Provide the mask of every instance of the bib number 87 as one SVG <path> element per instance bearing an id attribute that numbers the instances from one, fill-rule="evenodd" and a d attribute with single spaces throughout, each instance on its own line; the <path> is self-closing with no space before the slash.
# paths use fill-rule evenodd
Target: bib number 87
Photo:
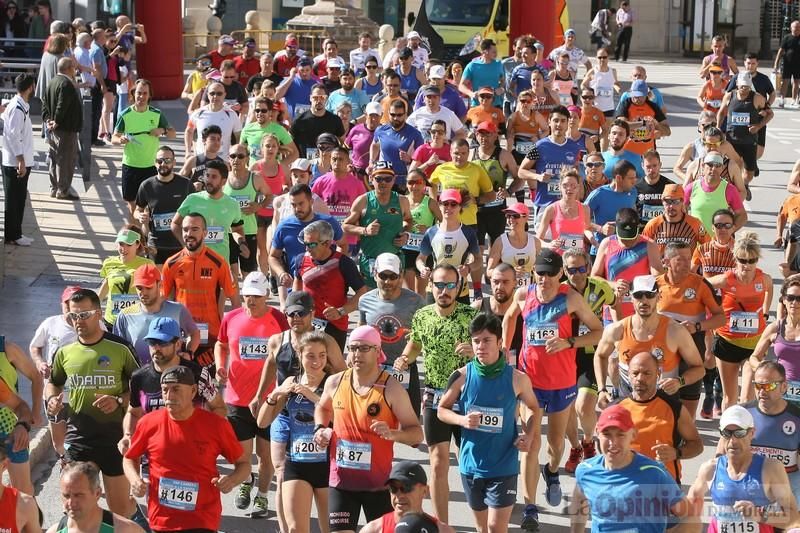
<path id="1" fill-rule="evenodd" d="M 339 461 L 346 460 L 352 462 L 360 462 L 363 452 L 354 450 L 348 450 L 344 451 L 339 449 L 337 458 Z"/>

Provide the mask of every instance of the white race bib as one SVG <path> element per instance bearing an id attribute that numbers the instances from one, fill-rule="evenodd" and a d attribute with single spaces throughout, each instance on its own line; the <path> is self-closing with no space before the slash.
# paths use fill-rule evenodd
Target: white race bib
<path id="1" fill-rule="evenodd" d="M 758 523 L 745 519 L 740 512 L 734 510 L 732 506 L 720 506 L 716 508 L 717 531 L 720 533 L 756 533 L 760 530 Z"/>
<path id="2" fill-rule="evenodd" d="M 735 126 L 750 126 L 750 113 L 735 112 L 731 112 L 730 123 Z"/>
<path id="3" fill-rule="evenodd" d="M 788 401 L 800 402 L 800 381 L 787 380 L 787 391 L 784 395 L 784 399 Z"/>
<path id="4" fill-rule="evenodd" d="M 328 325 L 328 321 L 324 319 L 318 318 L 317 319 L 316 317 L 312 319 L 312 327 L 318 331 L 324 331 Z"/>
<path id="5" fill-rule="evenodd" d="M 569 106 L 573 104 L 572 97 L 570 93 L 559 93 L 559 100 L 561 105 L 565 106 Z"/>
<path id="6" fill-rule="evenodd" d="M 558 337 L 559 328 L 557 322 L 547 322 L 543 323 L 537 323 L 527 327 L 527 341 L 529 345 L 536 346 L 544 346 L 549 339 Z"/>
<path id="7" fill-rule="evenodd" d="M 417 233 L 409 233 L 409 237 L 407 243 L 402 249 L 413 251 L 419 251 L 420 249 L 421 242 L 425 234 Z"/>
<path id="8" fill-rule="evenodd" d="M 208 323 L 196 323 L 200 333 L 200 344 L 203 345 L 207 344 L 209 340 L 209 327 Z"/>
<path id="9" fill-rule="evenodd" d="M 721 107 L 721 100 L 717 99 L 713 99 L 715 100 L 706 100 L 706 105 L 713 108 L 717 109 Z"/>
<path id="10" fill-rule="evenodd" d="M 300 114 L 310 109 L 310 104 L 301 104 L 299 103 L 294 105 L 294 116 L 295 118 Z"/>
<path id="11" fill-rule="evenodd" d="M 116 316 L 125 309 L 139 302 L 139 298 L 138 295 L 121 294 L 111 294 L 112 316 Z"/>
<path id="12" fill-rule="evenodd" d="M 603 98 L 607 98 L 612 96 L 613 88 L 599 87 L 598 87 L 596 92 L 598 97 Z"/>
<path id="13" fill-rule="evenodd" d="M 207 226 L 207 233 L 206 237 L 204 241 L 207 245 L 213 244 L 217 244 L 222 243 L 225 236 L 225 232 L 223 227 L 219 226 Z"/>
<path id="14" fill-rule="evenodd" d="M 240 209 L 244 209 L 244 208 L 248 207 L 249 204 L 251 200 L 249 196 L 245 195 L 231 195 L 231 199 L 232 198 L 238 202 Z"/>
<path id="15" fill-rule="evenodd" d="M 526 142 L 522 141 L 517 141 L 514 146 L 515 151 L 520 154 L 525 155 L 535 146 L 535 143 L 530 141 Z"/>
<path id="16" fill-rule="evenodd" d="M 530 273 L 526 272 L 524 273 L 516 272 L 516 287 L 526 287 L 530 284 L 531 278 Z"/>
<path id="17" fill-rule="evenodd" d="M 172 212 L 170 213 L 166 213 L 152 214 L 151 217 L 153 222 L 154 230 L 157 231 L 171 231 L 171 224 L 172 220 L 176 213 Z"/>
<path id="18" fill-rule="evenodd" d="M 491 433 L 499 433 L 502 431 L 504 414 L 502 408 L 492 408 L 473 405 L 471 408 L 471 412 L 476 412 L 480 413 L 480 418 L 479 425 L 477 429 L 479 431 Z"/>
<path id="19" fill-rule="evenodd" d="M 336 461 L 339 467 L 348 469 L 363 470 L 367 471 L 371 469 L 371 443 L 351 442 L 340 438 L 337 442 Z"/>
<path id="20" fill-rule="evenodd" d="M 650 205 L 644 204 L 642 207 L 642 218 L 645 220 L 650 220 L 658 216 L 663 214 L 665 209 L 663 205 Z"/>
<path id="21" fill-rule="evenodd" d="M 729 328 L 731 332 L 746 334 L 754 334 L 758 332 L 759 324 L 759 312 L 754 312 L 735 311 L 731 313 L 729 320 Z"/>
<path id="22" fill-rule="evenodd" d="M 264 337 L 254 337 L 244 336 L 239 338 L 239 346 L 240 358 L 243 360 L 262 360 L 266 359 L 268 352 L 268 338 Z"/>
<path id="23" fill-rule="evenodd" d="M 306 159 L 311 160 L 315 159 L 317 157 L 318 153 L 318 149 L 315 147 L 308 147 L 310 148 L 306 148 Z"/>
<path id="24" fill-rule="evenodd" d="M 559 181 L 553 176 L 547 183 L 547 193 L 552 196 L 560 198 L 561 197 L 561 193 Z"/>
<path id="25" fill-rule="evenodd" d="M 383 365 L 383 369 L 389 373 L 393 377 L 406 389 L 410 388 L 409 387 L 410 379 L 410 372 L 408 369 L 404 370 L 399 370 L 395 369 L 392 365 Z"/>
<path id="26" fill-rule="evenodd" d="M 584 236 L 581 234 L 574 234 L 564 233 L 559 236 L 560 241 L 562 239 L 562 246 L 561 248 L 565 250 L 571 248 L 583 248 Z"/>
<path id="27" fill-rule="evenodd" d="M 159 481 L 159 504 L 163 506 L 184 511 L 194 511 L 196 506 L 199 493 L 199 483 L 172 479 L 168 478 L 161 478 Z"/>
<path id="28" fill-rule="evenodd" d="M 292 440 L 291 449 L 291 457 L 293 461 L 300 462 L 316 463 L 325 461 L 327 457 L 326 449 L 322 449 L 314 442 L 312 433 L 298 436 Z"/>

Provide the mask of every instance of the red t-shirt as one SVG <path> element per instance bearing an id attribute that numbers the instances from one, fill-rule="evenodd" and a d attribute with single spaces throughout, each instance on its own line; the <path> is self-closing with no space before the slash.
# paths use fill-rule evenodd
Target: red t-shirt
<path id="1" fill-rule="evenodd" d="M 228 60 L 232 60 L 236 58 L 236 54 L 232 54 L 225 56 L 221 55 L 218 50 L 213 50 L 207 53 L 210 56 L 212 69 L 219 69 L 223 61 Z"/>
<path id="2" fill-rule="evenodd" d="M 426 143 L 417 147 L 413 155 L 413 160 L 420 164 L 420 165 L 426 163 L 434 153 L 439 157 L 440 161 L 445 162 L 451 161 L 450 145 L 446 143 L 440 148 L 434 148 L 428 143 Z M 429 180 L 433 172 L 439 165 L 427 167 L 423 170 Z"/>
<path id="3" fill-rule="evenodd" d="M 218 338 L 220 342 L 228 344 L 229 351 L 228 364 L 228 382 L 224 392 L 224 399 L 227 404 L 242 407 L 247 407 L 256 394 L 261 374 L 268 352 L 268 340 L 273 335 L 288 330 L 290 326 L 284 314 L 272 308 L 261 318 L 251 318 L 244 307 L 240 307 L 225 314 L 220 327 Z"/>
<path id="4" fill-rule="evenodd" d="M 252 77 L 260 72 L 260 59 L 257 57 L 253 57 L 248 59 L 241 55 L 239 55 L 234 60 L 235 69 L 239 77 L 238 80 L 243 87 L 247 86 L 249 81 Z"/>
<path id="5" fill-rule="evenodd" d="M 181 421 L 172 420 L 165 408 L 144 415 L 138 423 L 129 449 L 126 454 L 126 458 L 135 458 L 147 453 L 150 466 L 150 480 L 148 488 L 148 520 L 153 530 L 218 529 L 221 521 L 222 508 L 219 490 L 210 481 L 220 476 L 216 463 L 218 455 L 222 455 L 228 462 L 233 463 L 241 457 L 243 450 L 235 435 L 229 422 L 218 415 L 202 409 L 195 409 L 189 419 Z"/>

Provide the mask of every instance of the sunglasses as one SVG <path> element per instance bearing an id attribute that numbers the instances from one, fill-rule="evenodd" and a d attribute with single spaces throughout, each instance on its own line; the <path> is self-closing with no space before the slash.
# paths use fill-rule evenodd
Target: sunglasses
<path id="1" fill-rule="evenodd" d="M 212 92 L 208 92 L 208 95 L 211 96 L 221 96 L 225 94 L 223 92 L 213 91 Z"/>
<path id="2" fill-rule="evenodd" d="M 560 276 L 560 272 L 540 271 L 535 271 L 535 275 L 538 277 L 547 277 Z"/>
<path id="3" fill-rule="evenodd" d="M 89 310 L 80 312 L 68 312 L 67 317 L 70 321 L 74 322 L 79 320 L 83 321 L 87 320 L 97 313 L 99 311 L 96 309 Z"/>
<path id="4" fill-rule="evenodd" d="M 307 249 L 312 250 L 325 243 L 329 241 L 311 242 L 302 241 L 302 243 Z"/>
<path id="5" fill-rule="evenodd" d="M 229 154 L 229 158 L 232 159 L 244 159 L 248 157 L 247 154 L 238 153 L 236 154 Z"/>
<path id="6" fill-rule="evenodd" d="M 788 294 L 782 297 L 785 302 L 800 302 L 800 295 L 792 295 Z"/>
<path id="7" fill-rule="evenodd" d="M 366 65 L 365 68 L 370 70 L 375 69 L 379 68 L 378 67 L 377 65 Z"/>
<path id="8" fill-rule="evenodd" d="M 721 75 L 722 73 L 718 71 L 711 71 L 711 75 L 713 76 L 714 75 Z"/>
<path id="9" fill-rule="evenodd" d="M 170 345 L 174 343 L 174 341 L 164 341 L 156 339 L 146 339 L 146 343 L 150 346 L 166 346 Z"/>
<path id="10" fill-rule="evenodd" d="M 740 439 L 745 438 L 749 430 L 750 429 L 744 429 L 740 428 L 735 430 L 721 429 L 719 431 L 720 435 L 724 438 L 729 439 L 733 437 Z"/>
<path id="11" fill-rule="evenodd" d="M 373 176 L 373 180 L 378 183 L 391 183 L 396 178 L 389 176 L 375 176 L 374 178 Z"/>
<path id="12" fill-rule="evenodd" d="M 378 273 L 378 278 L 384 281 L 394 281 L 398 280 L 400 276 L 398 274 L 392 273 L 380 272 L 382 273 Z"/>
<path id="13" fill-rule="evenodd" d="M 508 220 L 510 218 L 516 220 L 520 219 L 522 216 L 521 214 L 517 213 L 506 213 L 505 216 Z"/>
<path id="14" fill-rule="evenodd" d="M 399 493 L 398 492 L 406 494 L 411 493 L 414 489 L 413 485 L 401 484 L 402 485 L 389 484 L 388 489 L 393 494 Z"/>
<path id="15" fill-rule="evenodd" d="M 712 146 L 718 146 L 722 144 L 722 141 L 715 141 L 717 142 L 709 141 L 703 141 L 704 146 L 705 145 Z"/>
<path id="16" fill-rule="evenodd" d="M 591 100 L 595 99 L 595 96 L 593 95 L 581 95 L 581 99 L 586 100 Z"/>
<path id="17" fill-rule="evenodd" d="M 363 353 L 367 353 L 371 350 L 377 347 L 370 345 L 363 344 L 365 345 L 349 345 L 347 349 L 351 352 Z"/>
<path id="18" fill-rule="evenodd" d="M 713 226 L 718 229 L 732 229 L 733 227 L 733 223 L 728 222 L 724 223 L 719 222 L 721 223 L 714 223 Z"/>
<path id="19" fill-rule="evenodd" d="M 303 318 L 309 315 L 311 311 L 293 311 L 295 312 L 287 313 L 288 318 Z"/>
<path id="20" fill-rule="evenodd" d="M 662 199 L 662 202 L 664 205 L 671 206 L 677 205 L 682 203 L 682 200 L 678 199 Z"/>
<path id="21" fill-rule="evenodd" d="M 585 166 L 589 168 L 594 168 L 601 167 L 605 166 L 605 162 L 599 161 L 597 162 L 589 162 L 585 163 Z"/>
<path id="22" fill-rule="evenodd" d="M 746 264 L 750 265 L 751 264 L 755 264 L 758 262 L 758 258 L 748 258 L 736 257 L 736 261 L 742 264 Z"/>
<path id="23" fill-rule="evenodd" d="M 762 391 L 771 392 L 777 389 L 783 381 L 759 382 L 753 381 L 752 383 L 756 391 Z"/>
<path id="24" fill-rule="evenodd" d="M 165 164 L 172 163 L 174 159 L 172 158 L 158 158 L 155 160 L 157 164 Z"/>
<path id="25" fill-rule="evenodd" d="M 421 180 L 407 180 L 407 185 L 415 185 L 423 183 L 423 181 Z"/>
<path id="26" fill-rule="evenodd" d="M 721 163 L 705 162 L 704 164 L 707 166 L 714 168 L 718 168 L 722 166 L 722 164 Z"/>
<path id="27" fill-rule="evenodd" d="M 588 270 L 588 267 L 584 265 L 585 266 L 577 267 L 568 267 L 566 270 L 569 275 L 574 275 L 577 273 L 585 274 Z"/>
<path id="28" fill-rule="evenodd" d="M 597 56 L 597 59 L 608 59 L 609 56 L 605 55 L 603 56 Z"/>
<path id="29" fill-rule="evenodd" d="M 435 287 L 440 290 L 452 290 L 456 288 L 457 284 L 457 282 L 453 281 L 451 282 L 433 282 L 434 287 Z"/>
<path id="30" fill-rule="evenodd" d="M 389 113 L 389 116 L 395 118 L 397 118 L 405 116 L 405 113 Z"/>
<path id="31" fill-rule="evenodd" d="M 254 113 L 258 114 L 261 113 L 267 113 L 271 110 L 264 108 L 258 108 L 254 110 Z"/>
<path id="32" fill-rule="evenodd" d="M 494 97 L 491 95 L 486 94 L 485 94 L 478 95 L 478 98 L 481 99 L 488 99 Z"/>
<path id="33" fill-rule="evenodd" d="M 632 297 L 635 299 L 652 299 L 656 297 L 657 293 L 657 291 L 639 291 L 632 293 Z"/>
<path id="34" fill-rule="evenodd" d="M 455 207 L 459 207 L 460 205 L 459 203 L 452 201 L 445 201 L 440 204 L 441 206 L 451 208 Z"/>

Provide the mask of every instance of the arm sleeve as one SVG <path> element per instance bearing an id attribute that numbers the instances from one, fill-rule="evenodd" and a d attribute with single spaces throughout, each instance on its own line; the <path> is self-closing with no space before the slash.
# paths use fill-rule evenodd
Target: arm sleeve
<path id="1" fill-rule="evenodd" d="M 178 208 L 177 213 L 182 217 L 186 217 L 192 210 L 192 204 L 191 195 L 186 197 Z"/>
<path id="2" fill-rule="evenodd" d="M 158 128 L 169 129 L 170 125 L 164 113 L 161 113 L 159 116 Z"/>
<path id="3" fill-rule="evenodd" d="M 124 112 L 118 119 L 116 123 L 114 128 L 116 132 L 124 134 L 125 132 L 125 121 Z"/>
<path id="4" fill-rule="evenodd" d="M 430 257 L 433 255 L 432 242 L 437 226 L 433 226 L 426 231 L 420 244 L 420 254 Z"/>

